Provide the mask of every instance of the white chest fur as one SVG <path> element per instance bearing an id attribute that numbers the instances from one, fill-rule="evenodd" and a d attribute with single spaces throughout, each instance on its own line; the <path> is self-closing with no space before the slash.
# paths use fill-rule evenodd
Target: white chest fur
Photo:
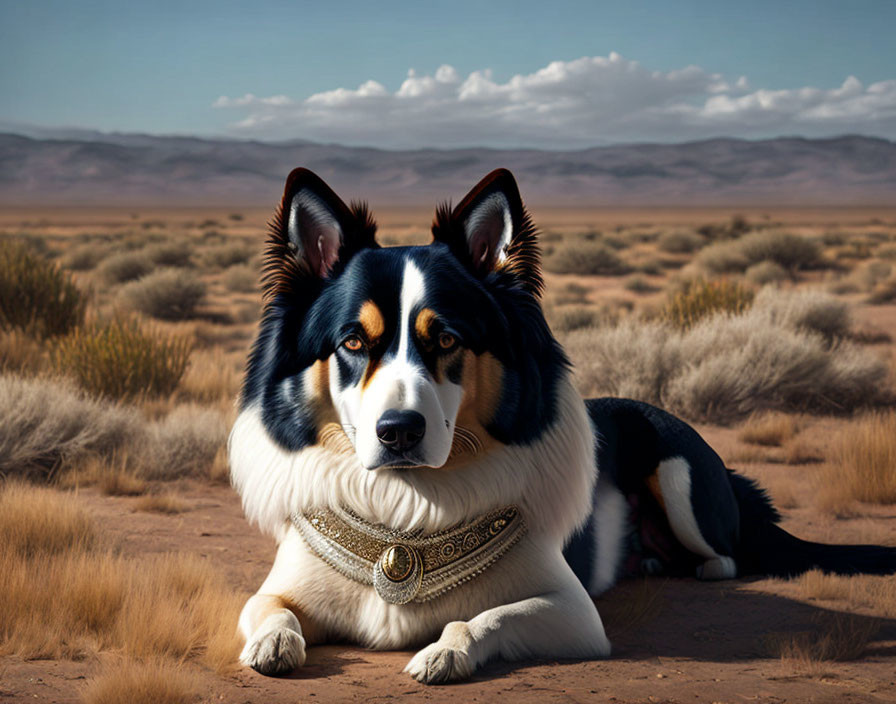
<path id="1" fill-rule="evenodd" d="M 467 619 L 489 608 L 554 590 L 573 576 L 562 557 L 563 540 L 588 517 L 596 474 L 593 433 L 582 401 L 567 379 L 560 384 L 556 421 L 539 440 L 529 445 L 503 446 L 452 468 L 378 472 L 365 470 L 353 455 L 339 455 L 316 445 L 291 454 L 276 445 L 265 430 L 257 406 L 246 408 L 238 417 L 229 442 L 232 482 L 241 496 L 247 517 L 280 542 L 276 563 L 259 593 L 283 595 L 332 635 L 377 648 L 402 648 L 430 637 L 450 621 Z M 463 586 L 425 604 L 392 605 L 381 600 L 374 589 L 344 577 L 312 553 L 288 520 L 292 513 L 333 506 L 346 506 L 366 520 L 406 531 L 436 532 L 509 504 L 518 506 L 528 526 L 528 534 L 493 566 Z"/>

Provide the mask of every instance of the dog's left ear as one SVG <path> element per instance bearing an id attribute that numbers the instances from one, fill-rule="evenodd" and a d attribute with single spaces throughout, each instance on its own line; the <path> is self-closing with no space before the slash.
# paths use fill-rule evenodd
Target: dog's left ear
<path id="1" fill-rule="evenodd" d="M 349 206 L 317 175 L 305 168 L 296 168 L 289 174 L 279 209 L 270 225 L 265 258 L 264 277 L 265 292 L 270 298 L 282 293 L 300 294 L 307 290 L 316 290 L 320 282 L 335 275 L 351 257 L 362 249 L 379 247 L 375 239 L 376 225 L 365 203 L 353 203 Z"/>
<path id="2" fill-rule="evenodd" d="M 445 203 L 437 209 L 432 228 L 434 240 L 447 244 L 455 255 L 475 274 L 482 277 L 496 271 L 505 272 L 515 277 L 523 287 L 539 297 L 544 287 L 540 269 L 540 252 L 535 229 L 523 205 L 515 179 L 508 169 L 497 169 L 481 180 L 453 210 Z"/>

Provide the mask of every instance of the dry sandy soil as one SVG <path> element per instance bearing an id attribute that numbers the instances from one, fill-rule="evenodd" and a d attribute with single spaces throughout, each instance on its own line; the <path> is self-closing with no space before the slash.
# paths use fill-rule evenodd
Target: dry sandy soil
<path id="1" fill-rule="evenodd" d="M 306 665 L 291 676 L 272 679 L 244 669 L 220 676 L 196 668 L 204 702 L 378 702 L 382 701 L 539 702 L 896 702 L 896 601 L 891 578 L 858 578 L 890 595 L 885 605 L 851 596 L 826 599 L 824 594 L 799 580 L 741 579 L 720 583 L 660 578 L 622 583 L 596 602 L 614 647 L 612 658 L 595 662 L 491 663 L 469 682 L 437 687 L 422 686 L 401 672 L 414 651 L 380 653 L 342 644 L 310 648 Z M 210 560 L 231 588 L 248 596 L 258 587 L 271 565 L 275 544 L 244 520 L 235 492 L 219 482 L 191 479 L 165 483 L 165 487 L 183 500 L 186 510 L 171 516 L 137 510 L 138 497 L 105 496 L 95 487 L 80 488 L 71 498 L 85 507 L 125 555 L 138 556 L 173 551 L 196 553 Z M 823 464 L 786 464 L 779 449 L 756 448 L 739 440 L 737 427 L 697 426 L 732 466 L 763 482 L 785 512 L 784 528 L 803 538 L 832 542 L 874 542 L 896 546 L 896 505 L 862 505 L 844 518 L 820 511 L 813 501 Z M 0 658 L 0 701 L 75 702 L 98 666 L 116 654 L 105 653 L 82 662 Z M 23 213 L 10 210 L 0 214 L 0 229 L 22 228 L 54 235 L 91 229 L 118 229 L 129 220 L 162 219 L 174 230 L 222 213 L 183 211 L 138 214 L 107 212 Z M 544 230 L 573 231 L 590 227 L 672 227 L 727 219 L 730 211 L 584 212 L 534 214 Z M 885 219 L 890 227 L 896 224 L 894 211 L 790 211 L 767 214 L 757 208 L 748 218 L 771 218 L 797 231 L 817 225 L 866 228 Z M 799 436 L 812 453 L 825 460 L 833 439 L 847 421 L 837 417 L 801 418 Z M 387 233 L 399 240 L 416 237 L 427 229 L 428 213 L 396 211 L 378 213 Z M 834 639 L 862 641 L 857 660 L 821 660 L 799 643 L 819 641 L 832 632 Z M 622 288 L 619 277 L 550 277 L 549 288 L 571 280 L 586 286 L 594 297 L 614 296 L 635 299 L 635 294 Z M 896 335 L 896 305 L 858 306 L 856 314 L 860 327 Z M 241 320 L 224 342 L 229 359 L 239 365 L 251 338 L 253 323 Z M 256 238 L 269 211 L 246 212 L 245 219 L 227 228 L 240 236 Z M 884 344 L 890 356 L 896 346 Z"/>
<path id="2" fill-rule="evenodd" d="M 419 684 L 400 671 L 414 652 L 371 652 L 344 644 L 310 648 L 306 666 L 287 678 L 268 678 L 246 669 L 225 677 L 206 675 L 201 681 L 202 701 L 247 702 L 498 701 L 508 697 L 521 702 L 873 702 L 896 702 L 896 620 L 873 617 L 874 610 L 807 599 L 796 584 L 766 579 L 747 579 L 705 584 L 692 579 L 654 579 L 624 582 L 596 602 L 615 648 L 608 661 L 490 664 L 468 683 L 431 687 Z M 136 498 L 106 497 L 91 489 L 78 495 L 103 528 L 118 537 L 123 551 L 132 555 L 169 551 L 192 551 L 210 559 L 233 587 L 249 595 L 264 578 L 273 558 L 274 544 L 245 522 L 236 495 L 227 487 L 190 483 L 178 488 L 190 509 L 179 515 L 167 516 L 133 511 Z M 2 660 L 1 701 L 76 702 L 84 679 L 97 666 L 92 662 L 24 661 L 7 657 Z M 852 615 L 850 628 L 862 629 L 869 619 L 880 625 L 862 658 L 854 662 L 801 663 L 778 656 L 779 640 L 794 634 L 825 632 L 847 609 Z M 872 519 L 827 520 L 808 509 L 789 510 L 784 526 L 800 536 L 845 541 L 866 539 L 871 524 L 876 538 L 896 545 L 896 509 L 878 510 Z"/>

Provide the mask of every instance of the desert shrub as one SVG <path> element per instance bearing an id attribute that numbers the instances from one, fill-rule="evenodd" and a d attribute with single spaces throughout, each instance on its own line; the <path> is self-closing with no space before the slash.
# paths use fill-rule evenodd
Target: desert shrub
<path id="1" fill-rule="evenodd" d="M 739 240 L 740 249 L 750 262 L 771 261 L 790 271 L 804 270 L 818 267 L 821 263 L 821 252 L 818 243 L 814 240 L 788 233 L 780 233 L 772 231 L 764 231 L 751 234 Z"/>
<path id="2" fill-rule="evenodd" d="M 65 268 L 74 271 L 88 271 L 94 269 L 107 254 L 106 250 L 96 244 L 82 244 L 73 248 L 63 257 L 62 262 Z"/>
<path id="3" fill-rule="evenodd" d="M 884 414 L 875 414 L 855 420 L 837 436 L 833 450 L 831 463 L 825 470 L 822 481 L 823 493 L 836 496 L 839 501 L 850 501 L 855 500 L 872 503 L 887 504 L 896 503 L 896 417 L 896 413 L 892 411 Z"/>
<path id="4" fill-rule="evenodd" d="M 886 281 L 879 283 L 867 298 L 867 302 L 873 304 L 884 304 L 896 301 L 896 276 Z"/>
<path id="5" fill-rule="evenodd" d="M 551 327 L 556 331 L 568 331 L 595 326 L 601 324 L 601 317 L 599 312 L 595 309 L 583 306 L 565 306 L 559 308 L 552 312 L 550 319 Z"/>
<path id="6" fill-rule="evenodd" d="M 628 396 L 654 403 L 693 420 L 728 423 L 765 410 L 820 412 L 840 412 L 890 402 L 894 395 L 885 382 L 888 368 L 883 360 L 855 345 L 841 341 L 829 341 L 816 332 L 794 324 L 795 316 L 781 314 L 757 300 L 753 307 L 738 315 L 722 314 L 704 318 L 683 330 L 661 321 L 625 320 L 614 328 L 572 331 L 562 338 L 576 366 L 580 389 L 585 396 L 604 395 Z"/>
<path id="7" fill-rule="evenodd" d="M 788 280 L 791 277 L 781 265 L 771 261 L 763 261 L 752 265 L 746 269 L 745 274 L 746 279 L 752 283 L 761 286 L 778 283 Z"/>
<path id="8" fill-rule="evenodd" d="M 30 374 L 37 373 L 43 365 L 44 351 L 41 344 L 21 330 L 13 329 L 6 331 L 0 331 L 0 373 L 7 372 L 16 372 L 20 374 Z"/>
<path id="9" fill-rule="evenodd" d="M 132 454 L 138 475 L 147 479 L 173 479 L 186 476 L 207 476 L 219 450 L 225 446 L 228 431 L 226 421 L 222 414 L 213 410 L 190 404 L 177 407 L 163 419 L 150 425 L 146 433 L 134 447 Z"/>
<path id="10" fill-rule="evenodd" d="M 708 271 L 715 273 L 742 272 L 752 265 L 764 261 L 774 262 L 790 272 L 821 267 L 824 263 L 821 254 L 821 249 L 816 241 L 788 233 L 769 231 L 758 231 L 731 242 L 720 242 L 702 250 L 697 258 L 697 264 Z"/>
<path id="11" fill-rule="evenodd" d="M 65 462 L 76 461 L 91 454 L 111 455 L 137 433 L 140 426 L 136 413 L 86 396 L 66 383 L 42 379 L 25 379 L 8 375 L 0 375 L 0 474 L 45 477 L 53 475 Z"/>
<path id="12" fill-rule="evenodd" d="M 206 290 L 205 284 L 190 272 L 179 269 L 163 269 L 146 276 L 125 286 L 121 293 L 123 300 L 136 310 L 150 316 L 165 320 L 183 320 L 193 316 L 198 305 L 203 301 Z"/>
<path id="13" fill-rule="evenodd" d="M 61 372 L 74 378 L 80 386 L 92 394 L 117 399 L 164 396 L 175 391 L 189 364 L 192 342 L 185 337 L 167 334 L 159 330 L 144 329 L 136 319 L 120 317 L 111 320 L 91 324 L 58 341 L 53 354 L 56 366 Z"/>
<path id="14" fill-rule="evenodd" d="M 822 234 L 821 239 L 822 243 L 826 246 L 832 247 L 835 246 L 841 246 L 845 244 L 848 238 L 848 234 L 842 231 L 827 231 Z"/>
<path id="15" fill-rule="evenodd" d="M 736 214 L 732 216 L 728 223 L 723 225 L 715 224 L 707 224 L 697 228 L 697 233 L 709 240 L 732 239 L 740 237 L 750 230 L 750 224 L 744 216 Z"/>
<path id="16" fill-rule="evenodd" d="M 104 260 L 98 270 L 104 281 L 109 284 L 119 284 L 135 280 L 149 273 L 153 268 L 153 261 L 142 250 L 132 252 L 125 252 L 113 255 Z"/>
<path id="17" fill-rule="evenodd" d="M 643 276 L 635 274 L 627 278 L 624 282 L 624 288 L 629 291 L 640 294 L 645 294 L 654 292 L 658 290 L 656 286 L 652 284 Z"/>
<path id="18" fill-rule="evenodd" d="M 684 283 L 683 289 L 671 295 L 660 313 L 660 318 L 679 328 L 687 328 L 705 317 L 718 313 L 727 313 L 738 314 L 748 309 L 753 301 L 754 295 L 753 291 L 736 282 L 724 279 L 711 281 L 700 279 L 694 279 Z"/>
<path id="19" fill-rule="evenodd" d="M 0 330 L 20 329 L 36 337 L 43 338 L 65 334 L 82 323 L 86 305 L 86 300 L 69 275 L 42 257 L 31 252 L 26 246 L 12 241 L 0 240 Z"/>
<path id="20" fill-rule="evenodd" d="M 243 264 L 247 262 L 253 253 L 245 246 L 240 244 L 226 244 L 207 249 L 203 254 L 204 260 L 208 266 L 220 268 L 227 268 L 237 264 Z"/>
<path id="21" fill-rule="evenodd" d="M 896 245 L 886 245 L 880 247 L 876 252 L 876 256 L 888 260 L 896 260 Z"/>
<path id="22" fill-rule="evenodd" d="M 684 231 L 669 231 L 660 236 L 657 245 L 659 249 L 665 252 L 679 254 L 692 253 L 706 244 L 706 240 L 698 235 Z"/>
<path id="23" fill-rule="evenodd" d="M 866 291 L 871 291 L 880 284 L 885 281 L 892 274 L 892 267 L 890 263 L 882 260 L 871 260 L 862 263 L 852 274 L 852 278 Z"/>
<path id="24" fill-rule="evenodd" d="M 766 287 L 760 291 L 756 298 L 756 305 L 771 323 L 794 329 L 814 332 L 829 340 L 848 336 L 852 323 L 849 307 L 845 302 L 816 289 L 805 289 L 794 291 L 781 291 L 772 287 Z"/>
<path id="25" fill-rule="evenodd" d="M 146 255 L 156 266 L 165 267 L 188 267 L 192 266 L 192 250 L 189 244 L 183 241 L 171 241 L 167 242 L 163 242 L 147 247 L 145 251 Z"/>
<path id="26" fill-rule="evenodd" d="M 629 272 L 630 268 L 613 249 L 600 242 L 580 242 L 557 249 L 545 262 L 545 267 L 548 271 L 564 274 L 619 276 Z"/>
<path id="27" fill-rule="evenodd" d="M 709 246 L 700 251 L 695 260 L 697 266 L 713 274 L 727 274 L 744 272 L 751 263 L 742 251 L 738 242 L 733 242 L 720 242 Z"/>
<path id="28" fill-rule="evenodd" d="M 238 264 L 228 268 L 224 274 L 224 282 L 228 289 L 233 292 L 250 293 L 256 291 L 258 287 L 259 273 L 246 264 Z"/>

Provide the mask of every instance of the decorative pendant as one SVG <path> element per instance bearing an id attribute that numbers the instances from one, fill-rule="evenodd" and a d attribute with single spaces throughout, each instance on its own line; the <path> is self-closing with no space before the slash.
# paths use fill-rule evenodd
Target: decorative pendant
<path id="1" fill-rule="evenodd" d="M 423 574 L 423 565 L 419 554 L 416 549 L 405 544 L 398 543 L 392 545 L 382 552 L 373 569 L 373 585 L 378 595 L 386 602 L 398 605 L 407 603 L 415 597 L 421 585 Z"/>

